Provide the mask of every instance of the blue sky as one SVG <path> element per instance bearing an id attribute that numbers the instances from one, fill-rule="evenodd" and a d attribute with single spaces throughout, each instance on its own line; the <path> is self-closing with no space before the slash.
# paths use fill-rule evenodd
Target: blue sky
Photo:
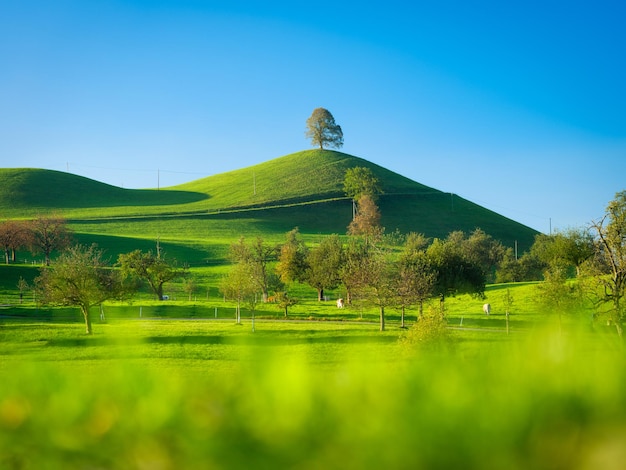
<path id="1" fill-rule="evenodd" d="M 344 132 L 344 151 L 386 167 L 423 184 L 458 195 L 543 232 L 582 226 L 602 216 L 607 203 L 626 186 L 626 49 L 626 5 L 619 1 L 429 2 L 272 2 L 93 0 L 0 0 L 0 167 L 34 167 L 67 171 L 126 188 L 169 186 L 255 164 L 310 147 L 304 136 L 305 121 L 317 106 L 329 109 Z"/>

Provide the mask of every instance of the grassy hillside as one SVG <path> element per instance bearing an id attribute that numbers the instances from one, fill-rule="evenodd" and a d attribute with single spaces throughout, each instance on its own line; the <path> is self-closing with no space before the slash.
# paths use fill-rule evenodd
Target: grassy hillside
<path id="1" fill-rule="evenodd" d="M 113 215 L 120 212 L 122 207 L 144 207 L 157 206 L 160 210 L 171 205 L 182 205 L 205 199 L 207 195 L 173 190 L 166 191 L 150 190 L 136 190 L 124 189 L 72 174 L 50 170 L 17 168 L 19 169 L 0 169 L 0 214 L 5 217 L 16 217 L 29 216 L 52 211 L 67 215 L 100 213 Z"/>
<path id="2" fill-rule="evenodd" d="M 380 181 L 384 194 L 380 200 L 382 223 L 387 232 L 420 232 L 432 237 L 444 237 L 453 230 L 471 231 L 478 227 L 512 247 L 517 240 L 520 251 L 531 246 L 536 231 L 459 197 L 428 187 L 360 158 L 334 151 L 308 150 L 281 157 L 253 166 L 196 180 L 174 187 L 143 190 L 124 189 L 62 172 L 32 169 L 0 169 L 0 219 L 33 217 L 39 214 L 59 214 L 68 218 L 81 241 L 106 240 L 107 247 L 144 245 L 140 240 L 154 240 L 158 237 L 172 244 L 172 251 L 203 251 L 212 243 L 226 245 L 242 235 L 277 239 L 297 225 L 305 236 L 313 237 L 321 234 L 344 233 L 351 219 L 352 202 L 343 195 L 343 181 L 346 169 L 358 166 L 369 167 Z"/>

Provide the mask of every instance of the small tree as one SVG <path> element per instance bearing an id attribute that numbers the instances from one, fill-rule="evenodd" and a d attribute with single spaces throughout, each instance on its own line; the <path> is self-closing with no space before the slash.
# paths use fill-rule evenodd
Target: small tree
<path id="1" fill-rule="evenodd" d="M 240 261 L 233 265 L 228 274 L 222 280 L 220 284 L 220 289 L 225 297 L 233 300 L 237 302 L 235 315 L 237 324 L 241 323 L 241 304 L 255 297 L 256 289 L 256 283 L 254 282 L 253 275 L 250 264 Z"/>
<path id="2" fill-rule="evenodd" d="M 290 297 L 287 292 L 278 292 L 276 296 L 277 306 L 284 311 L 284 317 L 287 318 L 288 316 L 288 308 L 298 303 L 297 299 Z"/>
<path id="3" fill-rule="evenodd" d="M 358 201 L 362 196 L 367 195 L 375 202 L 382 191 L 379 181 L 370 168 L 364 167 L 354 167 L 346 170 L 344 178 L 344 193 L 355 201 Z"/>
<path id="4" fill-rule="evenodd" d="M 579 301 L 579 296 L 574 286 L 567 282 L 566 268 L 555 266 L 544 273 L 544 281 L 536 287 L 539 292 L 538 299 L 541 305 L 548 310 L 548 313 L 557 313 L 559 333 L 562 334 L 562 316 L 572 310 Z"/>
<path id="5" fill-rule="evenodd" d="M 340 272 L 343 262 L 343 249 L 340 238 L 335 234 L 323 239 L 320 244 L 309 251 L 307 258 L 307 263 L 308 267 L 305 276 L 306 282 L 318 291 L 318 300 L 322 301 L 324 297 L 324 289 L 335 289 L 341 282 Z"/>
<path id="6" fill-rule="evenodd" d="M 15 262 L 16 255 L 15 254 L 16 250 L 24 246 L 29 246 L 30 232 L 24 222 L 11 220 L 7 220 L 7 221 L 0 223 L 0 248 L 4 249 L 5 255 L 5 263 Z"/>
<path id="7" fill-rule="evenodd" d="M 505 308 L 506 326 L 507 335 L 508 335 L 510 330 L 509 327 L 509 319 L 511 311 L 512 306 L 514 302 L 514 299 L 511 293 L 509 288 L 507 288 L 505 294 L 503 298 Z"/>
<path id="8" fill-rule="evenodd" d="M 443 303 L 446 296 L 461 294 L 469 294 L 483 297 L 486 283 L 484 273 L 480 267 L 464 257 L 459 245 L 456 241 L 453 232 L 445 241 L 435 239 L 426 252 L 434 270 L 437 274 L 434 285 L 434 292 L 440 296 L 441 302 L 441 313 L 444 313 Z"/>
<path id="9" fill-rule="evenodd" d="M 404 327 L 404 312 L 406 308 L 417 302 L 418 307 L 418 321 L 423 317 L 423 305 L 426 300 L 432 297 L 436 278 L 436 274 L 426 253 L 428 241 L 424 235 L 420 234 L 411 233 L 408 237 L 403 251 L 400 256 L 399 265 L 398 293 L 400 305 L 402 310 L 402 327 Z"/>
<path id="10" fill-rule="evenodd" d="M 348 227 L 348 235 L 361 235 L 373 241 L 377 240 L 381 237 L 384 230 L 380 225 L 381 214 L 377 206 L 373 200 L 369 195 L 363 195 L 358 199 L 356 213 Z"/>
<path id="11" fill-rule="evenodd" d="M 79 307 L 84 318 L 87 334 L 92 335 L 92 327 L 90 313 L 91 307 L 99 305 L 106 300 L 114 298 L 119 294 L 121 287 L 120 279 L 116 270 L 108 268 L 101 251 L 94 245 L 87 247 L 78 245 L 70 248 L 62 254 L 52 268 L 46 267 L 42 269 L 39 277 L 35 281 L 39 296 L 44 303 Z"/>
<path id="12" fill-rule="evenodd" d="M 32 221 L 29 226 L 32 236 L 31 241 L 33 253 L 44 253 L 46 267 L 50 265 L 50 258 L 51 254 L 54 250 L 58 250 L 68 247 L 71 241 L 71 234 L 68 228 L 65 219 L 56 216 L 50 217 L 45 217 L 41 216 Z"/>
<path id="13" fill-rule="evenodd" d="M 323 108 L 316 108 L 306 122 L 306 137 L 311 140 L 312 145 L 317 146 L 322 150 L 325 145 L 334 148 L 341 148 L 343 144 L 343 133 L 341 127 L 335 123 L 334 118 L 330 112 Z"/>
<path id="14" fill-rule="evenodd" d="M 371 246 L 369 253 L 361 267 L 362 275 L 362 284 L 358 286 L 357 291 L 359 296 L 363 298 L 368 302 L 378 307 L 379 311 L 379 327 L 380 331 L 385 331 L 385 312 L 386 308 L 397 304 L 398 280 L 398 276 L 396 263 L 392 262 L 389 253 L 379 247 Z"/>
<path id="15" fill-rule="evenodd" d="M 183 288 L 184 292 L 188 294 L 188 300 L 191 301 L 194 293 L 197 291 L 198 287 L 196 282 L 194 278 L 190 276 L 184 280 L 183 284 Z"/>
<path id="16" fill-rule="evenodd" d="M 307 268 L 307 258 L 308 250 L 305 244 L 300 237 L 299 229 L 297 227 L 286 234 L 286 242 L 279 248 L 278 262 L 276 267 L 276 271 L 283 283 L 288 284 L 294 282 L 303 282 Z"/>
<path id="17" fill-rule="evenodd" d="M 591 226 L 597 237 L 595 245 L 596 253 L 596 262 L 592 265 L 597 268 L 591 273 L 599 287 L 593 290 L 597 293 L 597 306 L 609 304 L 610 308 L 608 312 L 609 321 L 615 325 L 618 334 L 621 338 L 623 334 L 622 323 L 624 319 L 624 310 L 622 302 L 626 289 L 626 190 L 616 194 L 615 199 L 608 204 L 604 218 L 592 223 Z"/>
<path id="18" fill-rule="evenodd" d="M 231 245 L 230 256 L 232 261 L 238 263 L 246 263 L 250 265 L 250 271 L 257 286 L 262 295 L 263 302 L 267 302 L 270 290 L 274 287 L 276 287 L 277 277 L 270 268 L 270 264 L 276 260 L 277 250 L 276 246 L 271 246 L 264 242 L 262 238 L 258 237 L 255 242 L 249 245 L 245 243 L 245 238 L 241 237 L 238 243 Z"/>
<path id="19" fill-rule="evenodd" d="M 17 285 L 19 292 L 19 303 L 22 304 L 23 302 L 23 298 L 24 294 L 30 287 L 27 281 L 21 276 L 20 277 Z"/>
<path id="20" fill-rule="evenodd" d="M 118 258 L 118 264 L 124 277 L 130 277 L 147 282 L 151 290 L 156 296 L 158 300 L 163 301 L 163 291 L 165 283 L 184 276 L 187 274 L 187 268 L 177 268 L 175 261 L 169 262 L 162 256 L 155 255 L 152 251 L 144 252 L 140 250 L 136 250 L 126 254 L 120 254 Z"/>

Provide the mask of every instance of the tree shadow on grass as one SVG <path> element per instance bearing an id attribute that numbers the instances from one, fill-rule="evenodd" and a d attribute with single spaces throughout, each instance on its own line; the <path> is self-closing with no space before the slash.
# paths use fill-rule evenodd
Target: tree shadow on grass
<path id="1" fill-rule="evenodd" d="M 377 344 L 395 342 L 397 338 L 390 336 L 378 336 L 370 335 L 348 336 L 295 337 L 281 334 L 277 335 L 271 332 L 267 334 L 257 332 L 251 335 L 233 337 L 214 335 L 186 335 L 164 336 L 150 336 L 131 340 L 132 344 L 182 345 L 239 345 L 262 346 L 290 346 L 312 344 Z M 97 347 L 114 344 L 118 345 L 129 344 L 128 339 L 124 339 L 88 337 L 66 338 L 51 339 L 47 341 L 47 347 Z"/>

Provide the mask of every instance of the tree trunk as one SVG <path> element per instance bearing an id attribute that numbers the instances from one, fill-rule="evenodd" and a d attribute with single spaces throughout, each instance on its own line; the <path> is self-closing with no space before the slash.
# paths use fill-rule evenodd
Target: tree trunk
<path id="1" fill-rule="evenodd" d="M 403 305 L 401 309 L 401 328 L 405 328 L 405 306 Z"/>
<path id="2" fill-rule="evenodd" d="M 384 312 L 384 308 L 382 305 L 380 308 L 380 331 L 384 331 L 385 329 L 385 321 Z"/>
<path id="3" fill-rule="evenodd" d="M 5 249 L 5 264 L 9 265 L 9 250 L 7 249 Z"/>
<path id="4" fill-rule="evenodd" d="M 323 299 L 324 293 L 324 289 L 322 288 L 318 288 L 318 301 L 322 301 Z"/>
<path id="5" fill-rule="evenodd" d="M 84 317 L 86 329 L 86 334 L 88 335 L 92 335 L 92 327 L 90 314 L 88 306 L 81 306 L 81 311 Z"/>

